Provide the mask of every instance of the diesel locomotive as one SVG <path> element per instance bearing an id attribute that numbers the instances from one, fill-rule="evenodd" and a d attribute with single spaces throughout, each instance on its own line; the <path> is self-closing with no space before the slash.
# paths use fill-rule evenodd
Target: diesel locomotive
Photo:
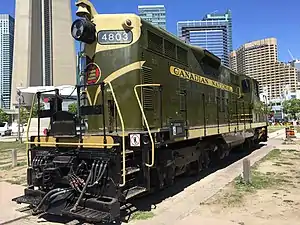
<path id="1" fill-rule="evenodd" d="M 44 212 L 52 214 L 63 215 L 90 222 L 111 222 L 120 220 L 120 207 L 131 199 L 173 185 L 177 176 L 187 174 L 196 174 L 208 167 L 212 163 L 217 163 L 224 159 L 234 148 L 250 149 L 261 141 L 267 141 L 267 124 L 265 111 L 259 97 L 259 85 L 257 81 L 245 75 L 237 73 L 222 65 L 218 57 L 206 50 L 186 43 L 164 30 L 154 26 L 134 14 L 99 14 L 89 0 L 78 0 L 76 4 L 78 17 L 71 26 L 72 37 L 84 45 L 82 57 L 84 64 L 80 79 L 80 84 L 76 85 L 77 97 L 77 114 L 62 110 L 63 97 L 56 91 L 50 102 L 50 109 L 38 110 L 38 119 L 50 117 L 50 125 L 43 135 L 30 136 L 28 143 L 28 152 L 27 186 L 23 195 L 12 200 L 21 203 L 27 203 L 32 207 L 34 213 Z M 39 92 L 36 95 L 38 105 L 44 93 Z"/>

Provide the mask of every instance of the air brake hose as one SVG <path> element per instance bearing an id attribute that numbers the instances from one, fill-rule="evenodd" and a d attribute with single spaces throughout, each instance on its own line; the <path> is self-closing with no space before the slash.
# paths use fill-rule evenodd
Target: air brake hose
<path id="1" fill-rule="evenodd" d="M 54 198 L 62 194 L 64 194 L 73 190 L 67 189 L 66 189 L 55 193 L 49 197 L 49 201 L 50 201 Z"/>
<path id="2" fill-rule="evenodd" d="M 54 193 L 59 192 L 65 189 L 60 188 L 57 188 L 55 189 L 54 189 L 48 192 L 43 198 L 40 202 L 38 206 L 34 209 L 33 210 L 34 212 L 38 212 L 37 211 L 44 203 L 47 198 Z"/>
<path id="3" fill-rule="evenodd" d="M 85 192 L 89 182 L 92 176 L 95 164 L 93 163 L 88 177 L 82 190 L 79 197 L 76 202 L 73 208 L 71 208 L 70 212 L 74 212 L 77 208 L 79 204 L 79 203 L 83 196 Z"/>
<path id="4" fill-rule="evenodd" d="M 95 186 L 97 184 L 98 184 L 99 181 L 102 177 L 106 168 L 107 163 L 103 164 L 105 163 L 102 162 L 99 169 L 99 173 L 97 177 L 96 178 L 95 182 L 87 187 L 90 187 L 88 188 Z"/>

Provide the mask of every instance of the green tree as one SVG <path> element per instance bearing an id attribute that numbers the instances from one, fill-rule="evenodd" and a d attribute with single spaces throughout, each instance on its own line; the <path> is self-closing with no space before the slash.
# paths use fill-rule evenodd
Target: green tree
<path id="1" fill-rule="evenodd" d="M 74 103 L 69 104 L 68 107 L 68 111 L 75 114 L 77 113 L 77 103 L 74 102 Z"/>
<path id="2" fill-rule="evenodd" d="M 266 104 L 261 101 L 256 101 L 258 102 L 255 102 L 253 106 L 255 111 L 258 113 L 265 114 L 270 114 L 272 111 L 271 107 L 266 105 Z"/>
<path id="3" fill-rule="evenodd" d="M 286 113 L 290 115 L 295 119 L 297 119 L 297 118 L 296 114 L 300 113 L 300 99 L 291 99 L 289 100 L 285 100 L 283 103 L 283 109 L 284 113 Z"/>
<path id="4" fill-rule="evenodd" d="M 32 116 L 32 118 L 37 118 L 38 105 L 36 102 L 33 107 Z M 44 105 L 42 102 L 40 105 L 40 110 L 43 110 L 45 106 Z"/>
<path id="5" fill-rule="evenodd" d="M 0 110 L 0 123 L 7 122 L 8 122 L 9 118 L 8 114 L 3 111 L 5 110 L 1 109 Z"/>
<path id="6" fill-rule="evenodd" d="M 26 124 L 29 118 L 29 112 L 25 107 L 21 106 L 20 111 L 20 124 L 23 124 L 24 126 L 25 122 Z"/>
<path id="7" fill-rule="evenodd" d="M 28 121 L 30 114 L 31 109 L 27 109 L 26 107 L 22 106 L 21 105 L 20 112 L 20 121 L 22 125 L 23 123 L 23 125 L 28 122 Z M 37 108 L 37 103 L 35 103 L 32 110 L 32 114 L 31 118 L 37 118 L 37 112 L 38 106 Z M 41 104 L 40 107 L 41 110 L 44 109 L 44 104 Z"/>

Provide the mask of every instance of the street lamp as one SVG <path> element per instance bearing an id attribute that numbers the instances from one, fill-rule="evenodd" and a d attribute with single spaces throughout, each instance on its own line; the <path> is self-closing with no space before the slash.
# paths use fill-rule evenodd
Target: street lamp
<path id="1" fill-rule="evenodd" d="M 21 91 L 18 88 L 17 92 L 18 104 L 18 140 L 21 144 L 22 142 L 20 131 L 21 118 L 20 114 L 21 110 L 21 105 L 24 104 L 24 98 Z"/>

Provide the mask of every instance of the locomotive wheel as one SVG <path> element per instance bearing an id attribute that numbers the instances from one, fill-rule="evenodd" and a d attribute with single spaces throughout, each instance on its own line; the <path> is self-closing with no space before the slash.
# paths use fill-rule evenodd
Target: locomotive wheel
<path id="1" fill-rule="evenodd" d="M 247 138 L 244 143 L 243 146 L 243 150 L 250 151 L 253 149 L 253 141 L 249 138 Z"/>
<path id="2" fill-rule="evenodd" d="M 212 149 L 214 151 L 211 151 L 211 156 L 214 162 L 219 163 L 228 155 L 227 151 L 229 150 L 225 148 L 227 147 L 222 143 L 221 142 L 220 140 L 217 140 L 217 143 L 216 143 L 214 148 L 218 148 L 216 150 Z"/>
<path id="3" fill-rule="evenodd" d="M 199 151 L 198 166 L 198 170 L 199 172 L 206 168 L 208 168 L 210 163 L 209 150 L 209 144 L 207 143 L 203 143 L 199 142 L 196 146 L 197 151 Z"/>

